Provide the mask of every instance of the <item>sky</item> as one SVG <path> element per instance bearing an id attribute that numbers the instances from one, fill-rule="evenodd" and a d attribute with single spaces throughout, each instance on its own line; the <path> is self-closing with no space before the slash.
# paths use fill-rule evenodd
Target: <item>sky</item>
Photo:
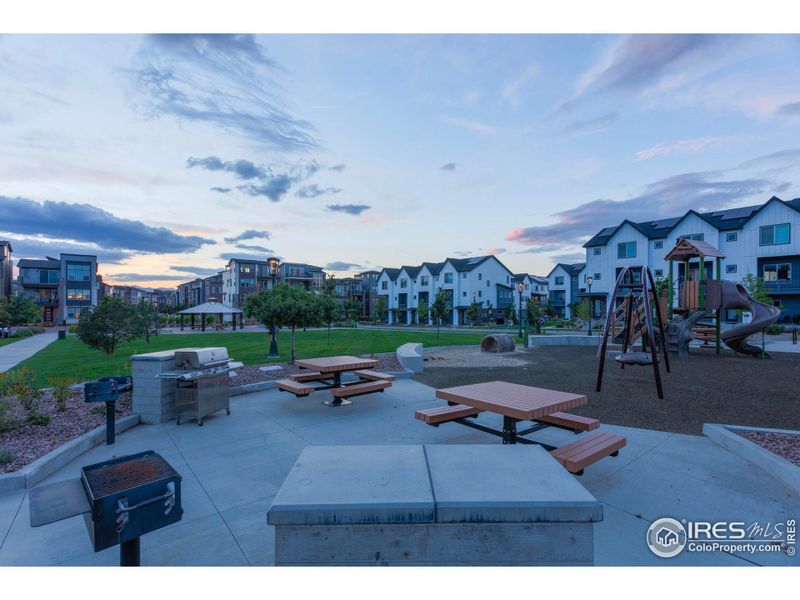
<path id="1" fill-rule="evenodd" d="M 39 36 L 2 35 L 0 41 L 0 238 L 12 240 L 15 259 L 78 251 L 98 255 L 101 273 L 110 283 L 165 287 L 222 270 L 229 257 L 280 258 L 323 266 L 337 275 L 471 255 L 496 254 L 512 271 L 546 275 L 556 262 L 577 262 L 585 256 L 581 245 L 597 231 L 627 218 L 640 221 L 680 215 L 690 208 L 701 211 L 762 203 L 774 195 L 788 200 L 800 194 L 800 36 L 666 35 L 390 35 Z"/>

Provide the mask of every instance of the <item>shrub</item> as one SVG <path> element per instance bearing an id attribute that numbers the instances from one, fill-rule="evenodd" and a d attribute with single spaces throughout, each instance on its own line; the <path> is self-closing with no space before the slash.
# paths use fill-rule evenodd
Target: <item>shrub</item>
<path id="1" fill-rule="evenodd" d="M 68 332 L 71 333 L 77 333 L 78 326 L 76 325 L 69 325 L 68 328 Z"/>
<path id="2" fill-rule="evenodd" d="M 39 325 L 35 325 L 30 327 L 30 330 L 35 334 L 40 334 L 45 332 L 45 328 L 43 326 Z"/>
<path id="3" fill-rule="evenodd" d="M 26 413 L 26 420 L 31 423 L 39 425 L 47 425 L 50 421 L 50 417 L 39 412 L 39 401 L 41 393 L 34 385 L 34 375 L 28 368 L 21 368 L 5 378 L 4 382 L 9 395 L 15 397 Z"/>
<path id="4" fill-rule="evenodd" d="M 9 337 L 16 338 L 24 338 L 33 336 L 33 331 L 29 328 L 25 327 L 20 327 Z"/>
<path id="5" fill-rule="evenodd" d="M 13 421 L 8 413 L 8 403 L 0 397 L 0 433 L 6 432 L 11 430 L 14 426 Z"/>
<path id="6" fill-rule="evenodd" d="M 72 384 L 70 379 L 62 377 L 51 377 L 47 380 L 53 387 L 52 394 L 56 404 L 56 409 L 60 412 L 64 412 L 66 409 L 66 403 L 72 396 Z"/>
<path id="7" fill-rule="evenodd" d="M 15 455 L 11 452 L 0 448 L 0 465 L 3 465 L 11 463 L 15 459 Z"/>
<path id="8" fill-rule="evenodd" d="M 778 335 L 785 332 L 785 326 L 774 324 L 769 326 L 765 329 L 765 333 L 769 335 Z"/>

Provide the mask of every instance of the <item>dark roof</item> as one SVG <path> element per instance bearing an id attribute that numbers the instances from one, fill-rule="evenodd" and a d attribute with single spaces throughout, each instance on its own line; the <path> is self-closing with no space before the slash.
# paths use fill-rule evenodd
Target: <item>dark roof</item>
<path id="1" fill-rule="evenodd" d="M 471 271 L 491 257 L 491 255 L 463 258 L 448 258 L 446 262 L 449 262 L 453 265 L 457 272 L 467 272 Z"/>
<path id="2" fill-rule="evenodd" d="M 324 271 L 321 267 L 316 266 L 305 263 L 289 262 L 285 262 L 280 264 L 280 266 L 289 266 L 302 267 L 307 270 L 314 271 Z M 249 262 L 263 262 L 261 261 L 246 261 Z M 262 261 L 265 263 L 267 261 Z"/>
<path id="3" fill-rule="evenodd" d="M 411 278 L 415 278 L 418 274 L 421 269 L 422 269 L 422 265 L 418 266 L 405 266 L 405 265 L 401 267 L 401 271 L 403 268 Z"/>
<path id="4" fill-rule="evenodd" d="M 422 266 L 426 267 L 431 273 L 433 275 L 438 275 L 443 267 L 445 263 L 445 261 L 436 263 L 432 262 L 422 262 Z"/>
<path id="5" fill-rule="evenodd" d="M 359 275 L 377 274 L 378 274 L 379 276 L 380 272 L 376 270 L 367 270 L 369 271 L 364 271 L 359 273 Z"/>
<path id="6" fill-rule="evenodd" d="M 538 276 L 534 275 L 530 275 L 531 279 L 538 283 L 543 284 L 548 284 L 548 280 L 547 277 Z"/>
<path id="7" fill-rule="evenodd" d="M 61 264 L 59 260 L 50 259 L 52 260 L 30 259 L 25 258 L 17 260 L 17 268 L 29 268 L 52 269 L 60 269 Z"/>
<path id="8" fill-rule="evenodd" d="M 585 267 L 586 263 L 582 262 L 580 263 L 569 264 L 565 263 L 557 263 L 548 275 L 548 278 L 557 268 L 561 267 L 568 275 L 573 276 L 578 276 L 581 270 Z"/>
<path id="9" fill-rule="evenodd" d="M 687 211 L 683 216 L 647 222 L 636 223 L 626 220 L 616 226 L 604 228 L 584 244 L 585 248 L 605 245 L 624 224 L 629 224 L 649 239 L 661 239 L 667 237 L 672 229 L 688 216 L 693 214 L 721 231 L 729 231 L 741 229 L 743 225 L 769 204 L 774 201 L 780 202 L 800 212 L 800 197 L 786 202 L 774 196 L 764 204 L 702 213 L 692 210 Z"/>
<path id="10" fill-rule="evenodd" d="M 11 244 L 10 241 L 4 240 L 0 240 L 0 246 L 8 246 L 10 252 L 13 252 L 13 249 Z"/>
<path id="11" fill-rule="evenodd" d="M 381 272 L 381 273 L 385 272 L 388 276 L 390 280 L 395 281 L 397 278 L 399 274 L 401 269 L 395 268 L 384 268 Z"/>

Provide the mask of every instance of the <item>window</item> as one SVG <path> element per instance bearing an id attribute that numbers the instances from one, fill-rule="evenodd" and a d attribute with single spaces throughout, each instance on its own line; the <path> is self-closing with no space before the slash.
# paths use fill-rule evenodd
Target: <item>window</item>
<path id="1" fill-rule="evenodd" d="M 663 277 L 663 269 L 657 269 L 654 271 L 654 275 L 656 279 L 662 279 Z"/>
<path id="2" fill-rule="evenodd" d="M 790 241 L 790 226 L 788 222 L 783 224 L 769 225 L 760 227 L 760 246 L 769 245 L 788 244 Z"/>
<path id="3" fill-rule="evenodd" d="M 730 264 L 726 265 L 726 273 L 737 273 L 737 265 L 735 264 Z"/>
<path id="4" fill-rule="evenodd" d="M 242 266 L 240 270 L 241 273 L 250 273 L 252 272 L 252 268 L 249 266 Z"/>
<path id="5" fill-rule="evenodd" d="M 593 249 L 593 253 L 596 257 L 597 256 L 601 255 L 601 249 L 600 247 L 596 247 Z"/>
<path id="6" fill-rule="evenodd" d="M 241 278 L 240 281 L 240 286 L 243 287 L 255 287 L 256 284 L 255 279 L 245 278 Z"/>
<path id="7" fill-rule="evenodd" d="M 451 272 L 449 273 L 445 273 L 444 276 L 444 283 L 447 284 L 452 284 L 453 282 L 453 273 Z"/>
<path id="8" fill-rule="evenodd" d="M 525 287 L 524 289 L 528 290 L 530 287 L 531 286 L 527 283 L 526 282 Z"/>
<path id="9" fill-rule="evenodd" d="M 39 270 L 39 283 L 50 284 L 54 284 L 58 283 L 58 274 L 56 271 L 48 270 Z"/>
<path id="10" fill-rule="evenodd" d="M 738 241 L 738 232 L 730 232 L 726 233 L 726 242 L 734 242 Z"/>
<path id="11" fill-rule="evenodd" d="M 654 240 L 653 247 L 655 249 L 662 249 L 663 247 L 663 240 L 656 240 L 655 242 Z"/>
<path id="12" fill-rule="evenodd" d="M 90 301 L 91 298 L 90 294 L 90 290 L 86 289 L 73 289 L 71 288 L 67 290 L 67 301 Z"/>
<path id="13" fill-rule="evenodd" d="M 773 306 L 780 309 L 781 307 L 782 309 L 782 301 L 779 299 L 777 299 L 773 301 Z"/>
<path id="14" fill-rule="evenodd" d="M 462 275 L 462 279 L 466 279 L 468 274 L 466 273 L 468 272 L 463 272 Z"/>
<path id="15" fill-rule="evenodd" d="M 67 318 L 79 320 L 80 318 L 81 310 L 79 309 L 68 309 L 67 314 Z"/>
<path id="16" fill-rule="evenodd" d="M 776 281 L 787 281 L 791 279 L 791 267 L 790 263 L 781 263 L 777 264 L 765 264 L 763 267 L 763 279 L 765 282 Z"/>
<path id="17" fill-rule="evenodd" d="M 593 278 L 595 281 L 599 281 L 601 278 L 601 273 L 595 273 L 593 274 Z"/>
<path id="18" fill-rule="evenodd" d="M 555 279 L 555 285 L 564 285 L 564 277 L 562 276 L 556 276 Z"/>
<path id="19" fill-rule="evenodd" d="M 382 281 L 381 284 L 381 290 L 388 290 L 388 281 Z"/>
<path id="20" fill-rule="evenodd" d="M 429 284 L 429 280 L 428 276 L 422 276 L 421 279 L 421 286 L 428 286 Z"/>
<path id="21" fill-rule="evenodd" d="M 695 233 L 691 234 L 687 234 L 680 236 L 679 236 L 678 240 L 688 240 L 703 241 L 704 239 L 704 234 L 702 233 Z"/>
<path id="22" fill-rule="evenodd" d="M 486 282 L 486 286 L 487 288 L 490 287 L 491 282 L 489 281 L 491 280 L 487 280 Z"/>
<path id="23" fill-rule="evenodd" d="M 482 280 L 482 273 L 478 273 L 478 279 L 479 281 Z"/>
<path id="24" fill-rule="evenodd" d="M 408 279 L 401 279 L 400 283 L 400 287 L 403 288 L 407 288 L 408 286 Z"/>
<path id="25" fill-rule="evenodd" d="M 79 264 L 67 263 L 67 271 L 66 276 L 68 281 L 90 281 L 90 268 L 88 264 Z"/>
<path id="26" fill-rule="evenodd" d="M 619 259 L 632 258 L 636 258 L 636 242 L 622 242 L 617 244 L 618 250 L 617 254 Z"/>
<path id="27" fill-rule="evenodd" d="M 466 291 L 462 291 L 462 297 L 466 297 L 467 296 L 467 292 Z"/>
<path id="28" fill-rule="evenodd" d="M 479 290 L 478 293 L 478 297 L 482 297 L 482 291 Z"/>

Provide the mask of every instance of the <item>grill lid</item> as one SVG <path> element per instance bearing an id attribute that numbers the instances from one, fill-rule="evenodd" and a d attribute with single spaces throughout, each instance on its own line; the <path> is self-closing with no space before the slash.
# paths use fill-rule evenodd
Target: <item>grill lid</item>
<path id="1" fill-rule="evenodd" d="M 204 348 L 185 348 L 176 350 L 174 356 L 177 369 L 198 369 L 206 367 L 228 364 L 229 358 L 227 348 L 223 347 L 208 347 Z"/>

